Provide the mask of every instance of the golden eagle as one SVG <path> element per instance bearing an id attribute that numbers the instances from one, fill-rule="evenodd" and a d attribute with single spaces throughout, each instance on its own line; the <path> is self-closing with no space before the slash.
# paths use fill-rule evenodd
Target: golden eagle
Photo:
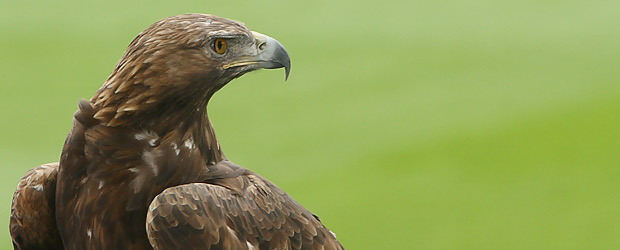
<path id="1" fill-rule="evenodd" d="M 290 71 L 290 61 L 287 51 L 277 40 L 250 30 L 241 22 L 204 14 L 185 14 L 160 20 L 147 28 L 134 39 L 104 84 L 89 101 L 79 101 L 72 128 L 65 142 L 59 163 L 46 164 L 30 170 L 21 180 L 14 195 L 11 210 L 10 229 L 15 249 L 298 249 L 344 249 L 333 233 L 322 224 L 317 216 L 307 210 L 273 183 L 253 172 L 229 161 L 223 153 L 207 115 L 206 106 L 211 96 L 230 81 L 248 72 L 264 68 L 285 68 L 287 78 Z"/>

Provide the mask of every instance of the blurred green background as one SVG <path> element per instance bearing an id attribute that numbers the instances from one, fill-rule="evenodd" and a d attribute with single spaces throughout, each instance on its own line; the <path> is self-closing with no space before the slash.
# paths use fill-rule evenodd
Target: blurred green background
<path id="1" fill-rule="evenodd" d="M 292 58 L 292 75 L 285 83 L 283 70 L 254 72 L 234 81 L 215 96 L 208 109 L 226 155 L 233 161 L 266 176 L 323 219 L 347 249 L 620 249 L 620 1 L 354 1 L 4 1 L 0 2 L 0 205 L 4 207 L 0 222 L 0 249 L 11 249 L 8 227 L 10 200 L 19 178 L 30 168 L 43 163 L 57 161 L 79 98 L 90 98 L 105 80 L 131 40 L 144 28 L 160 18 L 190 12 L 211 13 L 245 22 L 251 29 L 273 36 L 286 46 Z"/>

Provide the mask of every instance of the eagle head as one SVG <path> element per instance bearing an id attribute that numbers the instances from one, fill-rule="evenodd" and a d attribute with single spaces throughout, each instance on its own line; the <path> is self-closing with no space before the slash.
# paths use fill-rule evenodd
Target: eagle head
<path id="1" fill-rule="evenodd" d="M 285 68 L 286 80 L 290 72 L 290 58 L 285 48 L 276 40 L 268 36 L 250 30 L 241 22 L 206 14 L 186 14 L 163 19 L 154 23 L 144 30 L 133 40 L 109 77 L 101 88 L 91 100 L 96 112 L 95 118 L 111 126 L 120 125 L 145 114 L 166 113 L 167 107 L 174 107 L 175 112 L 182 112 L 184 107 L 188 110 L 198 110 L 205 107 L 208 100 L 215 92 L 232 80 L 248 72 L 260 69 Z"/>

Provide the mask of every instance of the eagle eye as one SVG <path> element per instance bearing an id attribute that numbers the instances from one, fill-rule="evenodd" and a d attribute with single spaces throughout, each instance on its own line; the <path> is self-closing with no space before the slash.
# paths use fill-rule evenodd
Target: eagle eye
<path id="1" fill-rule="evenodd" d="M 227 48 L 227 42 L 226 40 L 222 38 L 219 38 L 214 41 L 213 46 L 214 51 L 219 54 L 223 54 L 226 52 Z"/>

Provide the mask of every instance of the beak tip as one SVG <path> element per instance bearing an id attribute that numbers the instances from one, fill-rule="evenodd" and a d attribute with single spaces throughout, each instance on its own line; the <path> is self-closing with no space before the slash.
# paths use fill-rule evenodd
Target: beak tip
<path id="1" fill-rule="evenodd" d="M 291 68 L 290 66 L 290 62 L 289 61 L 288 65 L 285 66 L 285 81 L 287 81 L 288 77 L 289 77 Z"/>
<path id="2" fill-rule="evenodd" d="M 279 56 L 278 60 L 280 63 L 283 68 L 284 66 L 285 72 L 285 81 L 287 80 L 290 74 L 291 68 L 291 61 L 288 53 L 284 47 L 278 42 L 279 48 Z"/>

